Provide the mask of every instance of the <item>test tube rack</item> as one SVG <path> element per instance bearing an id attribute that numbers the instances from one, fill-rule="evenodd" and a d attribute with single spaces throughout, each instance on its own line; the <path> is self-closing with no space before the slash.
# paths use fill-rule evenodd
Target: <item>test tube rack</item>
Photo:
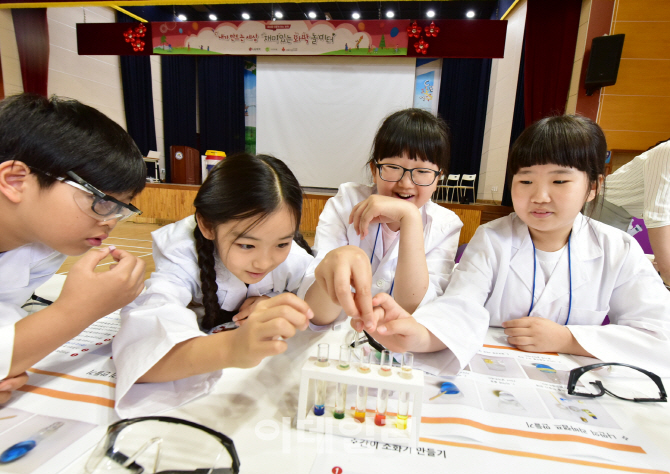
<path id="1" fill-rule="evenodd" d="M 317 366 L 317 357 L 310 357 L 302 367 L 297 418 L 297 429 L 371 440 L 403 446 L 416 447 L 419 439 L 424 382 L 424 375 L 421 370 L 413 369 L 411 378 L 405 378 L 400 375 L 401 367 L 392 367 L 392 376 L 383 376 L 378 373 L 379 365 L 371 365 L 371 371 L 365 374 L 358 371 L 354 362 L 347 371 L 338 368 L 338 360 L 330 359 L 327 367 Z M 334 407 L 326 405 L 324 415 L 316 416 L 313 411 L 315 399 L 316 383 L 319 381 L 390 390 L 397 394 L 404 392 L 410 393 L 410 411 L 406 429 L 396 429 L 396 417 L 387 413 L 386 426 L 379 426 L 374 423 L 375 412 L 365 414 L 365 423 L 355 421 L 352 401 L 348 399 L 344 419 L 336 419 L 333 415 Z"/>

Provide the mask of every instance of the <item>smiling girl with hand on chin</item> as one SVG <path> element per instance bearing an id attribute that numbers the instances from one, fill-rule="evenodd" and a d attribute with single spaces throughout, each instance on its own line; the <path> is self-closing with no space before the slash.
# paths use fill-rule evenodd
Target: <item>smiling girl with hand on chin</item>
<path id="1" fill-rule="evenodd" d="M 372 296 L 381 292 L 391 294 L 402 308 L 410 312 L 443 293 L 453 268 L 462 222 L 453 212 L 432 202 L 431 197 L 436 189 L 439 176 L 449 168 L 450 145 L 447 127 L 442 120 L 422 109 L 405 109 L 391 115 L 384 120 L 374 139 L 372 155 L 368 163 L 373 179 L 373 185 L 350 183 L 342 184 L 336 196 L 328 200 L 319 220 L 315 237 L 316 258 L 307 271 L 298 295 L 303 296 L 315 313 L 312 324 L 325 326 L 346 315 L 353 316 L 352 325 L 358 330 L 374 330 L 376 323 L 372 309 Z"/>

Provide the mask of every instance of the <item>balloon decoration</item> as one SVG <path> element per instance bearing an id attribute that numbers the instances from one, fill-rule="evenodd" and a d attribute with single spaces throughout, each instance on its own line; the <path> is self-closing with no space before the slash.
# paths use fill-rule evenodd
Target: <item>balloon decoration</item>
<path id="1" fill-rule="evenodd" d="M 439 33 L 440 29 L 439 27 L 435 26 L 434 22 L 431 22 L 430 26 L 425 28 L 425 33 L 427 37 L 437 37 L 438 33 Z"/>
<path id="2" fill-rule="evenodd" d="M 414 43 L 414 46 L 417 54 L 427 54 L 427 50 L 429 46 L 430 45 L 426 42 L 425 42 L 423 38 L 421 38 L 420 41 Z"/>
<path id="3" fill-rule="evenodd" d="M 147 29 L 143 24 L 140 24 L 134 28 L 130 28 L 123 33 L 124 38 L 125 42 L 129 43 L 135 52 L 144 51 L 145 42 L 140 39 L 145 36 Z"/>
<path id="4" fill-rule="evenodd" d="M 419 36 L 422 30 L 422 27 L 417 25 L 416 21 L 415 20 L 411 25 L 407 27 L 408 38 L 409 37 L 414 37 L 419 38 Z"/>

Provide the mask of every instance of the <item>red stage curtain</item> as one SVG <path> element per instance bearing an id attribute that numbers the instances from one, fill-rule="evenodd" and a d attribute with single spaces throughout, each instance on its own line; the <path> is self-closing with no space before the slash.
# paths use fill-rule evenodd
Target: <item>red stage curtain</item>
<path id="1" fill-rule="evenodd" d="M 525 28 L 525 54 L 524 87 L 525 121 L 526 126 L 546 116 L 564 113 L 572 73 L 582 0 L 528 0 Z"/>
<path id="2" fill-rule="evenodd" d="M 47 92 L 49 49 L 49 38 L 46 11 L 44 7 L 34 9 L 12 9 L 12 15 L 19 56 L 24 92 L 30 92 L 46 96 Z"/>

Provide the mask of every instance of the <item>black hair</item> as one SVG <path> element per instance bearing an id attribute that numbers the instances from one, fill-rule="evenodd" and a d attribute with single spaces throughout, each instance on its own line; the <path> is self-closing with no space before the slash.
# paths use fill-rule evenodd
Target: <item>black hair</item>
<path id="1" fill-rule="evenodd" d="M 416 108 L 409 108 L 391 114 L 384 120 L 375 137 L 373 143 L 371 156 L 367 164 L 386 158 L 401 156 L 406 153 L 410 160 L 423 160 L 437 165 L 439 169 L 444 171 L 449 169 L 450 153 L 450 139 L 449 130 L 444 120 L 424 110 Z"/>
<path id="2" fill-rule="evenodd" d="M 0 102 L 0 162 L 14 160 L 23 162 L 34 170 L 40 187 L 49 188 L 57 177 L 65 177 L 66 172 L 71 171 L 102 191 L 109 193 L 130 193 L 134 196 L 144 188 L 146 180 L 146 167 L 140 151 L 128 133 L 119 125 L 97 110 L 74 100 L 53 96 L 49 99 L 40 95 L 24 93 L 6 98 Z"/>
<path id="3" fill-rule="evenodd" d="M 538 165 L 553 164 L 566 167 L 570 167 L 586 173 L 591 185 L 599 183 L 599 177 L 604 176 L 607 147 L 605 136 L 601 128 L 593 121 L 585 117 L 577 115 L 563 115 L 543 118 L 526 128 L 517 139 L 511 149 L 508 164 L 508 178 L 510 179 L 522 168 Z"/>
<path id="4" fill-rule="evenodd" d="M 251 155 L 244 153 L 227 157 L 213 168 L 197 194 L 194 203 L 197 213 L 208 225 L 213 227 L 231 220 L 241 220 L 256 217 L 256 224 L 285 204 L 294 218 L 296 226 L 294 240 L 311 255 L 311 249 L 299 232 L 302 208 L 302 191 L 297 180 L 291 171 L 281 160 L 265 155 Z M 205 238 L 197 224 L 194 231 L 205 314 L 201 327 L 208 329 L 231 320 L 233 313 L 222 310 L 218 301 L 214 254 L 216 250 L 215 243 Z"/>

